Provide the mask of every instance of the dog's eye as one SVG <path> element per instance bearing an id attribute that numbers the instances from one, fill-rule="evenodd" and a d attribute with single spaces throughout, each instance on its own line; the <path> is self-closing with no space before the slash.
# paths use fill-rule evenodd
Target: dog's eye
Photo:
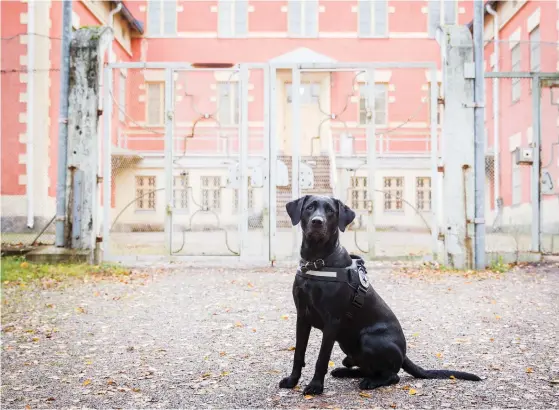
<path id="1" fill-rule="evenodd" d="M 335 211 L 330 207 L 326 207 L 326 209 L 325 209 L 328 214 L 331 214 Z"/>
<path id="2" fill-rule="evenodd" d="M 314 204 L 311 204 L 307 206 L 306 209 L 307 210 L 311 211 L 312 210 L 314 209 Z"/>

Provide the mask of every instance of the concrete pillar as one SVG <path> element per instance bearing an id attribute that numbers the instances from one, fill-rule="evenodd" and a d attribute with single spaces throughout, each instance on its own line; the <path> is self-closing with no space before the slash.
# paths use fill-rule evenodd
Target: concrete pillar
<path id="1" fill-rule="evenodd" d="M 442 151 L 442 167 L 438 170 L 443 172 L 442 194 L 443 210 L 443 220 L 442 233 L 444 237 L 444 263 L 455 268 L 472 268 L 474 260 L 474 163 L 474 110 L 471 106 L 474 100 L 474 78 L 473 43 L 471 34 L 466 27 L 452 26 L 444 26 L 442 38 L 444 109 L 444 117 Z"/>
<path id="2" fill-rule="evenodd" d="M 108 42 L 111 38 L 110 31 L 105 27 L 81 28 L 73 34 L 70 52 L 70 73 L 68 127 L 68 172 L 67 183 L 68 213 L 66 230 L 67 242 L 72 248 L 94 250 L 96 241 L 95 229 L 99 206 L 97 202 L 98 178 L 98 154 L 101 142 L 98 137 L 98 128 L 100 124 L 98 107 L 100 98 L 99 81 L 102 71 L 102 54 Z"/>

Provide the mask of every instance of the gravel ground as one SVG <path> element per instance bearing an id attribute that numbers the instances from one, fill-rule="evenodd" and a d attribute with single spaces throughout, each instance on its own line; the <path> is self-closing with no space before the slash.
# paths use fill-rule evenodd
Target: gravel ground
<path id="1" fill-rule="evenodd" d="M 304 398 L 300 390 L 280 390 L 277 383 L 290 372 L 295 338 L 295 317 L 291 291 L 293 271 L 286 269 L 245 269 L 191 268 L 175 264 L 135 268 L 132 275 L 119 280 L 93 280 L 45 289 L 41 287 L 7 287 L 3 293 L 1 403 L 3 408 L 185 408 L 237 408 L 241 407 L 338 408 L 557 408 L 559 401 L 559 369 L 557 313 L 559 309 L 559 266 L 550 264 L 517 268 L 505 274 L 456 274 L 379 263 L 368 268 L 373 285 L 398 315 L 408 339 L 410 359 L 426 368 L 456 368 L 476 373 L 486 379 L 479 383 L 451 380 L 418 380 L 402 372 L 400 384 L 360 394 L 356 380 L 326 378 L 324 396 Z M 311 380 L 321 335 L 314 329 L 307 352 L 307 364 L 301 380 L 303 386 Z M 341 365 L 342 353 L 336 345 L 332 359 L 336 366 Z"/>

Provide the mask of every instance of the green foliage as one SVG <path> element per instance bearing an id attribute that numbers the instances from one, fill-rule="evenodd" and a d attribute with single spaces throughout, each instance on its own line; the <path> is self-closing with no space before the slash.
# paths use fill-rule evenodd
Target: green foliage
<path id="1" fill-rule="evenodd" d="M 51 279 L 56 281 L 60 281 L 67 278 L 76 278 L 88 276 L 106 276 L 129 275 L 129 270 L 118 266 L 106 264 L 99 265 L 77 264 L 59 264 L 55 265 L 49 264 L 37 264 L 31 263 L 20 257 L 3 257 L 1 260 L 0 273 L 2 284 L 13 282 L 14 283 L 25 284 L 42 279 Z"/>

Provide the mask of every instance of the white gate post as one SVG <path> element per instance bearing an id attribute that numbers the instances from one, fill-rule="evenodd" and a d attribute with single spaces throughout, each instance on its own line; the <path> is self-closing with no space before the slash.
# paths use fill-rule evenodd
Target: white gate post
<path id="1" fill-rule="evenodd" d="M 292 136 L 292 141 L 291 145 L 292 149 L 292 199 L 295 200 L 301 196 L 299 183 L 300 171 L 300 159 L 301 123 L 301 103 L 300 99 L 301 77 L 301 72 L 298 66 L 294 66 L 292 72 L 292 108 L 293 112 L 292 117 L 293 121 Z M 293 257 L 297 260 L 300 258 L 299 251 L 302 238 L 300 229 L 297 225 L 292 228 L 293 234 Z"/>
<path id="2" fill-rule="evenodd" d="M 110 236 L 112 188 L 112 140 L 111 136 L 112 130 L 112 115 L 113 101 L 111 97 L 111 93 L 112 87 L 108 87 L 113 78 L 113 69 L 107 66 L 104 70 L 104 82 L 105 86 L 103 90 L 104 94 L 103 125 L 103 131 L 104 135 L 102 148 L 103 178 L 103 216 L 102 220 L 103 234 L 103 258 L 109 257 L 110 251 Z"/>
<path id="3" fill-rule="evenodd" d="M 438 230 L 439 227 L 438 222 L 439 205 L 438 200 L 439 193 L 438 162 L 439 158 L 438 147 L 438 125 L 437 121 L 438 113 L 438 86 L 436 69 L 432 68 L 430 71 L 431 86 L 430 97 L 430 123 L 431 145 L 431 233 L 433 260 L 437 260 L 439 251 Z"/>
<path id="4" fill-rule="evenodd" d="M 165 195 L 166 201 L 165 224 L 164 232 L 165 238 L 165 244 L 168 254 L 172 256 L 172 235 L 173 223 L 172 219 L 173 205 L 173 154 L 174 112 L 174 105 L 173 101 L 174 87 L 174 70 L 168 67 L 165 71 L 165 137 L 164 146 L 165 152 L 164 156 L 165 168 Z"/>
<path id="5" fill-rule="evenodd" d="M 277 215 L 278 211 L 277 206 L 277 130 L 277 92 L 276 88 L 277 76 L 277 71 L 275 67 L 270 67 L 269 82 L 270 91 L 269 94 L 269 106 L 270 118 L 269 133 L 264 137 L 269 139 L 269 151 L 268 155 L 269 161 L 269 183 L 270 190 L 269 232 L 269 251 L 270 261 L 273 262 L 277 259 L 276 252 L 277 220 Z"/>
<path id="6" fill-rule="evenodd" d="M 376 168 L 376 123 L 375 100 L 376 89 L 375 78 L 375 69 L 367 69 L 367 91 L 368 109 L 371 113 L 366 129 L 367 141 L 367 185 L 370 192 L 369 196 L 370 200 L 369 217 L 367 223 L 368 253 L 369 259 L 373 259 L 376 255 L 375 244 L 376 237 L 375 214 L 377 211 L 375 197 L 377 193 L 375 190 L 376 186 L 375 174 Z"/>
<path id="7" fill-rule="evenodd" d="M 474 160 L 475 147 L 474 140 L 474 83 L 473 46 L 472 37 L 467 27 L 451 26 L 443 26 L 443 32 L 445 61 L 443 61 L 444 94 L 445 96 L 443 137 L 445 141 L 442 152 L 443 172 L 444 254 L 444 263 L 456 268 L 473 267 L 474 255 Z"/>
<path id="8" fill-rule="evenodd" d="M 271 222 L 270 207 L 271 189 L 270 178 L 268 170 L 270 170 L 270 135 L 271 126 L 270 97 L 271 92 L 270 87 L 270 66 L 263 67 L 263 70 L 264 104 L 264 121 L 263 144 L 264 165 L 263 170 L 264 174 L 263 197 L 263 217 L 262 221 L 263 225 L 263 233 L 264 237 L 260 239 L 265 242 L 264 249 L 265 255 L 262 255 L 264 259 L 270 260 L 271 251 L 270 244 L 270 220 Z"/>
<path id="9" fill-rule="evenodd" d="M 239 137 L 239 160 L 240 182 L 239 192 L 240 196 L 240 217 L 238 231 L 239 229 L 239 250 L 241 259 L 247 255 L 246 249 L 248 245 L 248 179 L 248 68 L 244 63 L 240 67 L 240 114 Z"/>

